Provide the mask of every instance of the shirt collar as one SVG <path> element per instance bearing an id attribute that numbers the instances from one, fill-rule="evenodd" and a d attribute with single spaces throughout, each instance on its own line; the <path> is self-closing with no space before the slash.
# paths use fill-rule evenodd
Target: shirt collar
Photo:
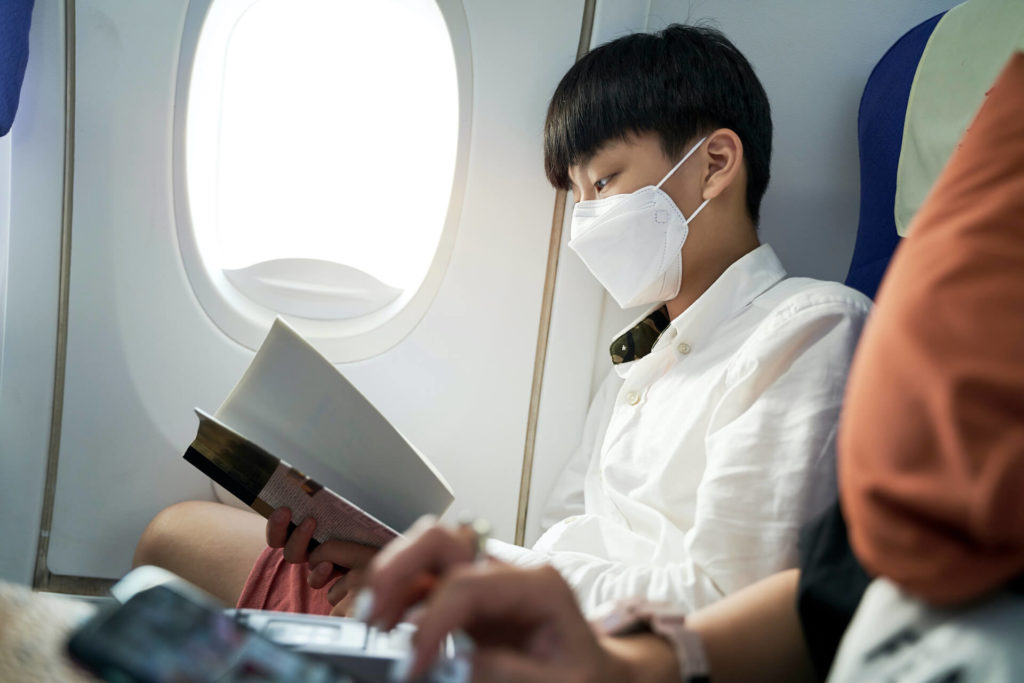
<path id="1" fill-rule="evenodd" d="M 613 364 L 617 365 L 630 362 L 646 355 L 651 351 L 659 337 L 670 324 L 668 309 L 664 304 L 659 304 L 656 308 L 645 314 L 628 328 L 617 336 L 612 342 L 609 349 Z"/>
<path id="2" fill-rule="evenodd" d="M 714 332 L 717 327 L 751 304 L 757 297 L 786 277 L 786 272 L 771 246 L 764 244 L 748 253 L 730 265 L 698 299 L 673 320 L 669 321 L 667 308 L 662 303 L 643 314 L 640 318 L 615 337 L 610 348 L 613 363 L 622 371 L 631 361 L 640 359 L 666 341 L 682 336 L 692 348 L 699 348 L 699 343 Z"/>

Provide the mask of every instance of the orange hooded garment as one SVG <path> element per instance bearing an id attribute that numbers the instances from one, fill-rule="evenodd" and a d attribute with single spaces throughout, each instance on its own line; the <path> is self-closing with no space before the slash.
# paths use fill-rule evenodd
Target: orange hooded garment
<path id="1" fill-rule="evenodd" d="M 952 604 L 979 597 L 1024 573 L 1024 53 L 1017 52 L 1005 67 L 913 222 L 886 275 L 851 370 L 839 439 L 839 477 L 842 503 L 854 552 L 869 572 L 889 578 L 909 592 L 934 604 Z"/>

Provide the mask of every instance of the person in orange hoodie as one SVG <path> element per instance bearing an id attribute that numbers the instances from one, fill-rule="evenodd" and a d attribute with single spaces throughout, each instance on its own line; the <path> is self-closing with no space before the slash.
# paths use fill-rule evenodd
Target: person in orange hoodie
<path id="1" fill-rule="evenodd" d="M 1024 98 L 1023 57 L 1018 53 L 999 81 L 912 224 L 910 237 L 896 254 L 854 362 L 846 394 L 840 440 L 840 488 L 854 551 L 868 570 L 888 578 L 932 604 L 955 604 L 978 596 L 1024 572 Z"/>

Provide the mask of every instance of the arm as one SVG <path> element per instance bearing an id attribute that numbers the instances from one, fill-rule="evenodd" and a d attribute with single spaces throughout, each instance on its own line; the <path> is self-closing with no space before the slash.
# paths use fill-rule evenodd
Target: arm
<path id="1" fill-rule="evenodd" d="M 761 683 L 796 683 L 813 680 L 813 670 L 796 607 L 796 598 L 799 570 L 789 570 L 764 579 L 688 616 L 686 625 L 700 636 L 714 683 L 740 683 L 754 681 Z M 604 638 L 601 643 L 606 652 L 629 674 L 629 681 L 679 681 L 678 668 L 675 656 L 666 641 L 652 634 L 630 638 Z"/>
<path id="2" fill-rule="evenodd" d="M 835 498 L 834 448 L 837 422 L 849 363 L 869 306 L 845 293 L 840 298 L 825 294 L 803 298 L 804 306 L 780 306 L 749 339 L 727 371 L 725 390 L 717 401 L 706 436 L 706 468 L 698 489 L 694 525 L 682 538 L 685 560 L 658 566 L 644 566 L 610 561 L 581 553 L 556 551 L 541 557 L 557 568 L 574 588 L 586 613 L 608 600 L 639 596 L 697 609 L 758 580 L 797 564 L 796 542 L 800 526 Z"/>
<path id="3" fill-rule="evenodd" d="M 413 673 L 425 671 L 446 633 L 463 628 L 474 637 L 477 649 L 473 660 L 474 680 L 556 681 L 564 680 L 676 682 L 680 680 L 680 667 L 672 648 L 658 636 L 646 634 L 622 638 L 598 637 L 585 621 L 569 587 L 558 573 L 546 567 L 523 569 L 495 561 L 472 564 L 474 544 L 463 529 L 453 531 L 434 525 L 422 525 L 388 547 L 375 561 L 369 581 L 375 598 L 366 618 L 385 627 L 394 625 L 410 605 L 427 598 L 415 642 Z M 798 572 L 790 571 L 767 578 L 688 618 L 687 623 L 701 637 L 715 683 L 739 681 L 810 681 L 811 670 L 795 606 Z"/>
<path id="4" fill-rule="evenodd" d="M 771 576 L 741 590 L 716 603 L 693 614 L 688 620 L 689 626 L 699 634 L 706 652 L 715 683 L 728 683 L 744 681 L 765 681 L 796 682 L 813 680 L 813 671 L 796 606 L 796 598 L 799 570 L 789 570 Z"/>

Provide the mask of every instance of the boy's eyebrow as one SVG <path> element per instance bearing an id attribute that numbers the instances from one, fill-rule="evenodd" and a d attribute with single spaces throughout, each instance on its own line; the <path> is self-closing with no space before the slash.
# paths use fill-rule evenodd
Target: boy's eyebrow
<path id="1" fill-rule="evenodd" d="M 577 169 L 579 172 L 579 174 L 585 176 L 586 171 L 583 165 L 578 164 L 570 167 L 566 170 L 566 177 L 568 180 L 570 187 L 570 189 L 576 187 L 577 185 L 576 181 L 572 178 L 573 169 Z"/>
<path id="2" fill-rule="evenodd" d="M 602 147 L 581 158 L 567 168 L 567 175 L 573 168 L 578 169 L 581 174 L 586 174 L 591 170 L 590 167 L 594 161 L 604 150 L 604 145 Z"/>

